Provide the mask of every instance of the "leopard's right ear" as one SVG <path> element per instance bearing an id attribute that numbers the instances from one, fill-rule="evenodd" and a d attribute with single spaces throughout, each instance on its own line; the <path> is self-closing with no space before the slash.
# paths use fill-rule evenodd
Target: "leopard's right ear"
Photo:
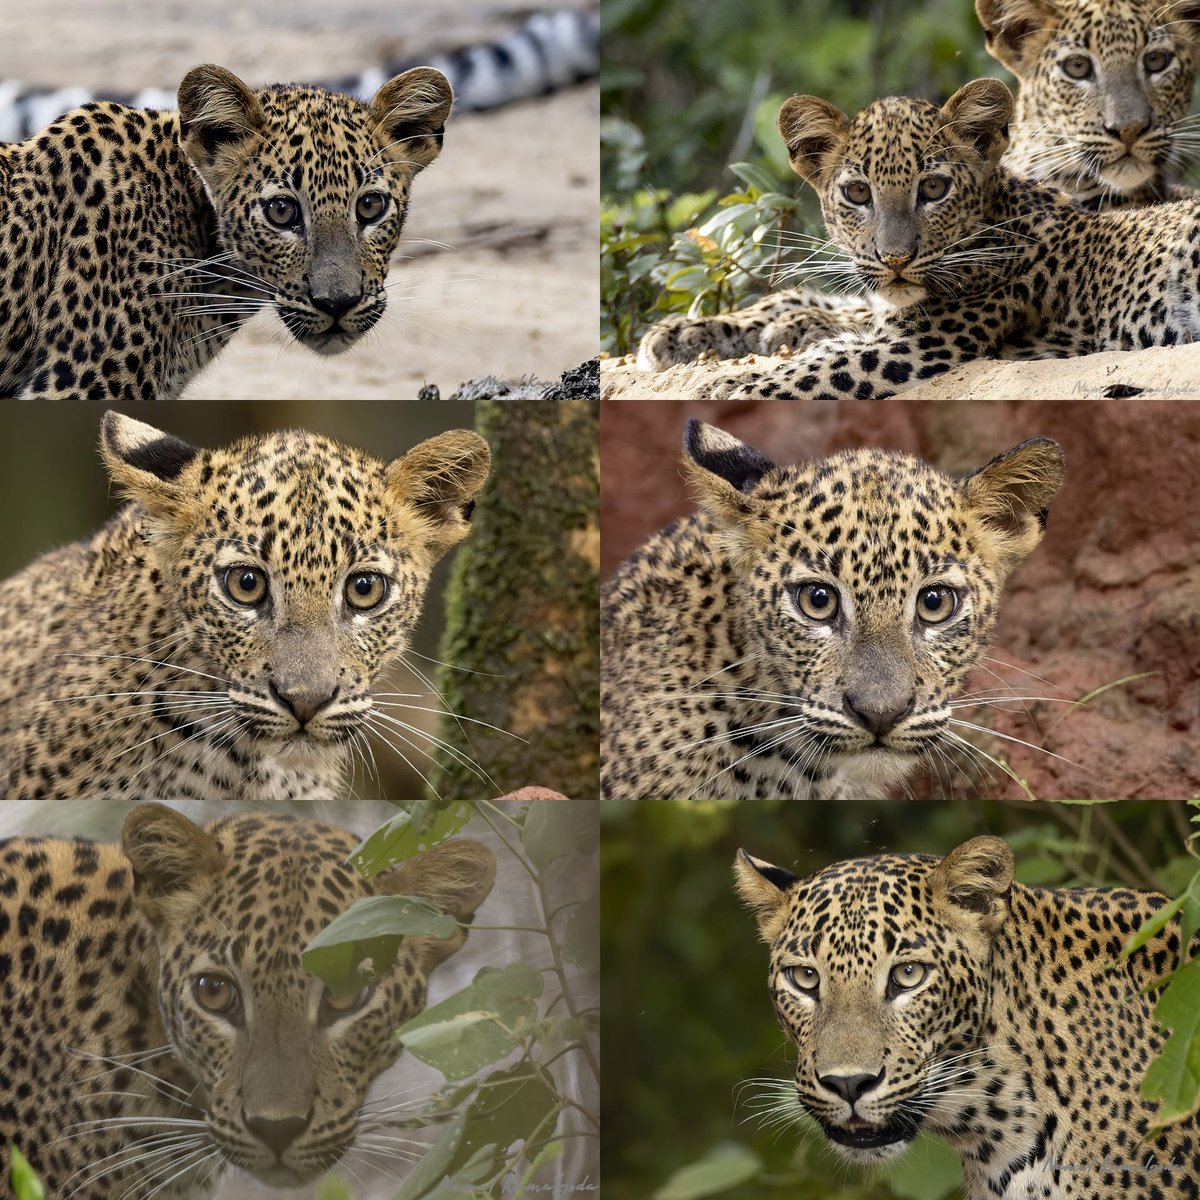
<path id="1" fill-rule="evenodd" d="M 793 170 L 815 188 L 819 188 L 820 182 L 838 150 L 844 144 L 849 126 L 848 118 L 832 104 L 818 97 L 805 95 L 795 95 L 785 101 L 781 108 L 777 121 L 779 131 L 785 143 Z"/>
<path id="2" fill-rule="evenodd" d="M 786 919 L 791 888 L 799 881 L 799 877 L 784 869 L 749 855 L 744 849 L 739 849 L 734 863 L 735 887 L 740 898 L 752 911 L 756 919 L 761 939 L 769 945 L 773 943 L 781 931 Z"/>
<path id="3" fill-rule="evenodd" d="M 188 891 L 195 882 L 218 871 L 222 864 L 221 852 L 205 830 L 177 811 L 159 803 L 146 803 L 133 808 L 126 817 L 122 833 L 122 848 L 132 867 L 135 901 L 151 920 L 158 920 L 173 897 Z"/>
<path id="4" fill-rule="evenodd" d="M 775 469 L 775 464 L 758 451 L 723 430 L 693 418 L 688 421 L 684 434 L 682 466 L 693 493 L 699 505 L 722 523 L 738 524 L 753 512 L 746 497 L 766 474 Z"/>
<path id="5" fill-rule="evenodd" d="M 183 440 L 115 411 L 108 411 L 102 419 L 100 446 L 101 454 L 111 478 L 129 498 L 142 502 L 151 511 L 159 512 L 175 507 L 183 491 L 179 479 L 184 470 L 201 452 Z"/>
<path id="6" fill-rule="evenodd" d="M 1006 842 L 995 836 L 981 836 L 972 839 L 951 851 L 930 873 L 929 882 L 936 903 L 959 921 L 991 933 L 998 931 L 1008 916 L 1015 868 L 1013 852 Z"/>
<path id="7" fill-rule="evenodd" d="M 1053 6 L 1043 0 L 976 0 L 976 12 L 985 34 L 985 46 L 991 56 L 1020 78 L 1027 72 L 1052 36 L 1057 18 Z"/>
<path id="8" fill-rule="evenodd" d="M 233 73 L 215 64 L 202 64 L 189 71 L 180 83 L 177 96 L 180 125 L 180 143 L 187 157 L 198 166 L 211 164 L 223 148 L 235 146 L 249 138 L 257 136 L 264 123 L 264 116 L 257 95 Z"/>

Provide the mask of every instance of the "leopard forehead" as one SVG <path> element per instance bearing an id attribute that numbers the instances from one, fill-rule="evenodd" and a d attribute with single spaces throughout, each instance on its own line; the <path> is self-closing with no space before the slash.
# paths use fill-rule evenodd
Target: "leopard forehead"
<path id="1" fill-rule="evenodd" d="M 938 135 L 945 123 L 940 110 L 929 101 L 904 97 L 891 97 L 872 102 L 850 119 L 845 144 L 840 153 L 841 162 L 858 167 L 867 178 L 881 184 L 907 185 L 921 171 L 936 162 L 943 162 L 947 156 L 947 147 Z"/>

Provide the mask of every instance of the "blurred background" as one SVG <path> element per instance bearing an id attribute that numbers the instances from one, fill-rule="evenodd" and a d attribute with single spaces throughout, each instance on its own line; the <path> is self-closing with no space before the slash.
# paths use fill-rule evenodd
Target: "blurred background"
<path id="1" fill-rule="evenodd" d="M 415 182 L 409 218 L 389 276 L 389 307 L 377 327 L 345 355 L 321 358 L 297 345 L 273 314 L 252 320 L 187 392 L 188 398 L 409 398 L 427 381 L 448 393 L 467 379 L 491 374 L 506 379 L 531 374 L 550 380 L 596 353 L 597 87 L 593 81 L 484 113 L 457 113 L 448 125 L 443 153 Z M 208 0 L 200 6 L 177 0 L 44 0 L 32 7 L 8 2 L 0 10 L 0 98 L 10 86 L 89 88 L 105 94 L 130 94 L 151 86 L 174 91 L 185 72 L 203 61 L 224 65 L 253 87 L 280 81 L 331 82 L 373 70 L 387 60 L 424 58 L 512 33 L 540 7 L 594 9 L 594 0 L 552 0 L 530 6 L 517 0 L 295 0 L 283 6 L 248 5 L 238 0 Z"/>
<path id="2" fill-rule="evenodd" d="M 667 522 L 694 511 L 677 466 L 686 419 L 697 416 L 748 442 L 777 462 L 794 462 L 852 447 L 872 446 L 912 453 L 953 474 L 971 472 L 1029 437 L 1048 436 L 1064 446 L 1066 481 L 1052 505 L 1044 541 L 1005 586 L 990 649 L 965 689 L 969 693 L 1011 685 L 1012 702 L 970 710 L 970 718 L 1002 736 L 979 735 L 978 745 L 1011 771 L 1009 775 L 981 758 L 930 782 L 936 794 L 1022 798 L 1185 799 L 1200 795 L 1200 632 L 1196 599 L 1200 594 L 1200 516 L 1193 493 L 1200 466 L 1200 404 L 1134 400 L 1077 402 L 780 404 L 775 402 L 620 401 L 601 406 L 603 576 L 608 578 L 626 555 Z"/>
<path id="3" fill-rule="evenodd" d="M 943 1143 L 923 1137 L 898 1166 L 860 1174 L 835 1157 L 820 1135 L 794 1127 L 760 1128 L 750 1079 L 790 1079 L 795 1061 L 774 1016 L 767 987 L 767 955 L 750 914 L 734 897 L 732 865 L 738 847 L 803 876 L 842 859 L 891 851 L 944 854 L 971 837 L 987 833 L 1004 837 L 1016 852 L 1018 881 L 1028 884 L 1075 886 L 1120 885 L 1178 893 L 1195 873 L 1196 860 L 1183 852 L 1191 813 L 1181 804 L 1094 805 L 923 803 L 677 803 L 665 801 L 602 805 L 602 957 L 621 970 L 605 970 L 602 989 L 605 1077 L 603 1158 L 606 1200 L 685 1200 L 718 1194 L 731 1200 L 758 1200 L 775 1195 L 808 1200 L 946 1200 L 960 1195 L 958 1160 Z"/>

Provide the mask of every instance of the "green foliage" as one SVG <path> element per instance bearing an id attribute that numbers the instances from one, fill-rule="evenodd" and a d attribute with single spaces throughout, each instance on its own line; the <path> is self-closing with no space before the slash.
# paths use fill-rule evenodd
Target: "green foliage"
<path id="1" fill-rule="evenodd" d="M 447 1085 L 407 1119 L 414 1127 L 437 1126 L 440 1134 L 397 1191 L 396 1200 L 490 1200 L 525 1195 L 535 1183 L 537 1171 L 563 1153 L 563 1113 L 574 1109 L 589 1128 L 581 1136 L 596 1138 L 599 1116 L 587 1107 L 586 1096 L 564 1089 L 550 1065 L 567 1054 L 578 1055 L 596 1083 L 599 1066 L 592 1043 L 596 1015 L 578 1004 L 564 961 L 596 960 L 596 949 L 586 947 L 596 889 L 577 888 L 571 899 L 551 905 L 548 878 L 585 879 L 584 863 L 594 850 L 595 832 L 577 804 L 540 801 L 514 812 L 487 802 L 453 805 L 439 811 L 421 803 L 382 826 L 353 853 L 350 860 L 367 879 L 453 834 L 476 814 L 488 821 L 525 871 L 541 906 L 542 924 L 522 928 L 544 939 L 553 965 L 546 971 L 525 962 L 481 969 L 470 984 L 404 1025 L 396 1034 L 408 1052 L 443 1073 Z M 455 919 L 409 897 L 375 897 L 355 905 L 314 940 L 305 952 L 305 965 L 331 986 L 348 991 L 360 987 L 365 963 L 378 974 L 406 935 L 444 937 L 454 932 Z M 486 939 L 488 927 L 475 923 L 473 937 Z"/>
<path id="2" fill-rule="evenodd" d="M 27 1161 L 15 1145 L 10 1145 L 11 1167 L 11 1184 L 16 1200 L 45 1200 L 44 1190 L 39 1180 Z"/>
<path id="3" fill-rule="evenodd" d="M 756 1200 L 773 1193 L 812 1200 L 946 1200 L 960 1195 L 958 1159 L 940 1139 L 922 1136 L 902 1161 L 865 1173 L 834 1162 L 820 1132 L 781 1101 L 795 1063 L 777 1026 L 765 984 L 766 955 L 749 917 L 733 896 L 731 866 L 738 846 L 804 874 L 841 859 L 888 850 L 942 854 L 978 833 L 998 833 L 1015 848 L 1021 882 L 1069 887 L 1115 885 L 1164 890 L 1166 879 L 1183 880 L 1177 850 L 1189 833 L 1186 809 L 1179 805 L 1021 805 L 896 801 L 839 806 L 835 821 L 827 805 L 795 802 L 740 804 L 606 803 L 602 810 L 602 956 L 621 966 L 604 975 L 606 1200 L 719 1194 L 725 1200 Z M 1193 1030 L 1186 1013 L 1178 1029 Z M 1171 1081 L 1187 1087 L 1184 1073 Z"/>

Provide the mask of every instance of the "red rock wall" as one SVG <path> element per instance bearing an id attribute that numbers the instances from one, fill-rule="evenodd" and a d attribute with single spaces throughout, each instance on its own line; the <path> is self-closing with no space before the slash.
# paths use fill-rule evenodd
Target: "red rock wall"
<path id="1" fill-rule="evenodd" d="M 1131 400 L 1051 403 L 851 403 L 823 405 L 614 401 L 602 405 L 602 540 L 605 576 L 650 532 L 691 509 L 677 465 L 684 422 L 694 415 L 728 430 L 781 462 L 855 446 L 876 445 L 913 452 L 951 472 L 968 471 L 1030 436 L 1049 435 L 1064 445 L 1068 470 L 1042 545 L 1009 582 L 988 665 L 1018 689 L 1011 694 L 1039 699 L 968 712 L 968 718 L 1044 748 L 1050 755 L 984 736 L 978 744 L 995 757 L 1003 756 L 1031 794 L 1040 798 L 1188 798 L 1200 794 L 1200 403 Z M 989 796 L 1021 798 L 1025 789 L 995 769 L 980 789 Z M 979 786 L 958 774 L 949 784 L 926 783 L 925 792 L 968 795 Z M 996 679 L 979 669 L 970 689 L 995 687 Z M 1101 688 L 1108 688 L 1082 707 L 1069 703 Z"/>

